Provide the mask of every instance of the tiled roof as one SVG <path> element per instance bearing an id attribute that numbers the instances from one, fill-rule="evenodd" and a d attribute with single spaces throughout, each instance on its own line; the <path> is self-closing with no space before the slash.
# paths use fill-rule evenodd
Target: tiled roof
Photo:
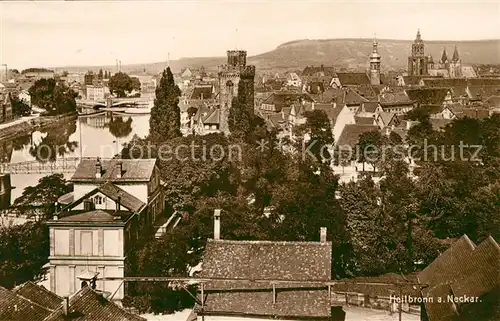
<path id="1" fill-rule="evenodd" d="M 118 198 L 120 198 L 120 204 L 126 208 L 133 212 L 139 212 L 146 204 L 131 194 L 110 182 L 101 185 L 96 189 L 105 195 L 110 198 L 115 202 L 118 202 Z"/>
<path id="2" fill-rule="evenodd" d="M 335 124 L 336 120 L 342 109 L 342 106 L 329 104 L 320 103 L 316 103 L 314 106 L 314 110 L 321 110 L 325 112 L 330 120 Z"/>
<path id="3" fill-rule="evenodd" d="M 423 81 L 425 86 L 428 87 L 465 87 L 469 84 L 468 83 L 467 79 L 463 78 L 424 78 Z"/>
<path id="4" fill-rule="evenodd" d="M 472 99 L 479 98 L 483 100 L 495 95 L 500 95 L 500 86 L 473 86 L 471 85 L 467 88 L 470 94 L 468 97 Z"/>
<path id="5" fill-rule="evenodd" d="M 349 73 L 337 73 L 337 76 L 342 86 L 351 86 L 368 85 L 370 84 L 370 80 L 368 77 L 366 73 L 357 73 L 351 72 Z"/>
<path id="6" fill-rule="evenodd" d="M 380 95 L 379 96 L 379 103 L 382 105 L 406 105 L 413 104 L 413 102 L 408 96 L 405 91 L 400 91 L 402 92 L 384 93 Z"/>
<path id="7" fill-rule="evenodd" d="M 102 166 L 103 172 L 100 179 L 95 177 L 97 160 L 89 159 L 82 159 L 73 176 L 70 180 L 75 181 L 93 181 L 98 182 L 102 181 L 121 182 L 146 182 L 151 179 L 156 162 L 156 159 L 122 159 L 100 160 Z M 120 161 L 122 164 L 122 173 L 121 178 L 117 177 L 116 166 Z"/>
<path id="8" fill-rule="evenodd" d="M 316 67 L 314 66 L 306 66 L 302 72 L 302 76 L 314 76 L 320 74 L 328 75 L 329 76 L 333 76 L 335 73 L 335 69 L 334 67 L 320 66 Z"/>
<path id="9" fill-rule="evenodd" d="M 339 104 L 356 105 L 360 105 L 364 102 L 368 102 L 368 100 L 349 88 L 350 89 L 344 90 L 343 89 L 342 94 L 339 94 L 336 99 L 336 103 Z"/>
<path id="10" fill-rule="evenodd" d="M 54 293 L 48 290 L 44 287 L 36 284 L 30 281 L 29 281 L 13 289 L 13 292 L 42 306 L 52 310 L 56 309 L 60 306 L 63 299 Z"/>
<path id="11" fill-rule="evenodd" d="M 362 125 L 374 125 L 375 121 L 375 118 L 371 117 L 354 116 L 355 122 L 355 124 Z"/>
<path id="12" fill-rule="evenodd" d="M 446 96 L 450 88 L 419 88 L 417 89 L 406 89 L 406 93 L 410 100 L 416 101 L 421 104 L 434 104 L 439 105 L 443 103 Z"/>
<path id="13" fill-rule="evenodd" d="M 500 247 L 493 238 L 489 237 L 478 246 L 476 247 L 470 239 L 464 235 L 447 250 L 437 258 L 425 269 L 418 274 L 419 282 L 429 286 L 422 290 L 423 297 L 433 297 L 434 301 L 425 303 L 425 308 L 430 321 L 445 321 L 450 320 L 450 316 L 459 314 L 460 308 L 446 299 L 446 296 L 452 294 L 456 296 L 480 297 L 491 292 L 500 287 Z M 438 297 L 443 297 L 442 302 L 439 302 Z M 481 304 L 480 302 L 470 304 Z"/>
<path id="14" fill-rule="evenodd" d="M 43 320 L 51 314 L 51 310 L 14 292 L 1 287 L 0 288 L 0 320 L 13 321 L 20 321 Z"/>
<path id="15" fill-rule="evenodd" d="M 418 86 L 420 83 L 421 79 L 423 79 L 423 76 L 403 76 L 404 85 L 407 86 Z"/>
<path id="16" fill-rule="evenodd" d="M 259 115 L 266 121 L 266 122 L 270 128 L 278 128 L 279 126 L 284 124 L 285 122 L 286 121 L 281 112 L 277 112 L 279 113 L 268 113 Z"/>
<path id="17" fill-rule="evenodd" d="M 212 97 L 212 86 L 195 86 L 190 96 L 190 99 L 211 99 Z"/>
<path id="18" fill-rule="evenodd" d="M 382 111 L 382 112 L 379 113 L 379 117 L 380 117 L 385 126 L 389 125 L 389 124 L 395 116 L 396 117 L 397 117 L 395 113 L 387 112 Z"/>
<path id="19" fill-rule="evenodd" d="M 296 285 L 277 285 L 277 291 L 276 304 L 273 304 L 272 289 L 271 284 L 263 284 L 246 281 L 237 282 L 217 281 L 207 283 L 205 289 L 208 293 L 205 302 L 204 313 L 211 314 L 229 315 L 233 314 L 288 318 L 303 317 L 312 317 L 327 318 L 330 314 L 330 309 L 327 288 L 309 285 L 306 281 L 328 281 L 331 277 L 331 262 L 332 246 L 331 242 L 289 242 L 208 240 L 204 254 L 201 277 L 228 279 L 267 280 L 280 280 L 297 281 Z"/>
<path id="20" fill-rule="evenodd" d="M 103 210 L 98 209 L 89 211 L 81 210 L 62 212 L 60 214 L 61 217 L 56 222 L 60 221 L 65 222 L 82 222 L 105 223 L 121 223 L 128 220 L 134 213 L 127 211 Z"/>
<path id="21" fill-rule="evenodd" d="M 342 98 L 344 94 L 344 90 L 340 89 L 329 88 L 322 93 L 321 93 L 313 95 L 312 96 L 316 102 L 327 103 L 331 103 L 332 101 L 336 101 L 341 103 Z"/>
<path id="22" fill-rule="evenodd" d="M 354 88 L 353 89 L 361 96 L 365 98 L 369 99 L 377 97 L 377 96 L 380 91 L 379 87 L 377 87 L 369 85 L 361 85 Z"/>
<path id="23" fill-rule="evenodd" d="M 263 104 L 275 105 L 276 111 L 281 111 L 281 109 L 285 107 L 289 107 L 293 104 L 300 103 L 301 100 L 304 100 L 306 102 L 311 102 L 314 100 L 308 94 L 296 93 L 294 92 L 285 91 L 281 92 L 275 92 L 262 101 Z"/>
<path id="24" fill-rule="evenodd" d="M 453 107 L 449 109 L 454 113 L 456 117 L 461 118 L 465 118 L 465 117 L 469 118 L 482 119 L 490 117 L 490 113 L 489 109 L 481 108 L 477 108 L 457 107 Z"/>
<path id="25" fill-rule="evenodd" d="M 344 128 L 338 140 L 337 145 L 346 146 L 354 146 L 358 143 L 359 137 L 362 133 L 374 131 L 378 131 L 379 127 L 375 125 L 369 125 L 351 124 L 347 124 Z"/>
<path id="26" fill-rule="evenodd" d="M 104 298 L 102 295 L 94 291 L 89 287 L 85 287 L 75 294 L 69 299 L 69 316 L 64 316 L 62 309 L 62 307 L 55 311 L 47 318 L 43 321 L 68 321 L 68 319 L 72 321 L 146 321 L 146 319 L 128 312 L 117 305 Z"/>
<path id="27" fill-rule="evenodd" d="M 360 109 L 361 110 L 364 112 L 371 113 L 375 113 L 376 110 L 379 105 L 379 103 L 375 101 L 371 101 L 369 102 L 363 102 Z"/>
<path id="28" fill-rule="evenodd" d="M 483 105 L 489 107 L 500 107 L 500 95 L 496 95 L 488 98 L 483 101 Z"/>
<path id="29" fill-rule="evenodd" d="M 470 78 L 472 79 L 468 79 L 468 85 L 471 86 L 500 86 L 500 78 Z"/>

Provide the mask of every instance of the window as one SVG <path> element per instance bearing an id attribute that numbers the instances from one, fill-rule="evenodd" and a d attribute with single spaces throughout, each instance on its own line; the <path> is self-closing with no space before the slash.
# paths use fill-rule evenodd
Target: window
<path id="1" fill-rule="evenodd" d="M 95 196 L 93 199 L 94 204 L 96 204 L 100 205 L 104 203 L 104 198 L 98 195 L 99 196 Z"/>

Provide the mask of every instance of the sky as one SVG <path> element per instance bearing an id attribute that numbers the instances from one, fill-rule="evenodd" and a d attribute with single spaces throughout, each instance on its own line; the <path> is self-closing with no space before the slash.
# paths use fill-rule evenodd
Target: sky
<path id="1" fill-rule="evenodd" d="M 374 1 L 351 1 L 277 0 L 271 1 L 186 0 L 180 1 L 24 1 L 0 2 L 0 64 L 6 64 L 11 68 L 24 69 L 30 67 L 53 67 L 83 65 L 114 65 L 117 59 L 126 64 L 158 62 L 185 57 L 224 56 L 227 49 L 246 49 L 250 56 L 272 50 L 284 42 L 301 39 L 354 38 L 371 38 L 376 34 L 377 38 L 390 39 L 414 39 L 416 32 L 420 27 L 423 40 L 461 40 L 500 39 L 500 0 L 486 2 L 470 1 Z"/>

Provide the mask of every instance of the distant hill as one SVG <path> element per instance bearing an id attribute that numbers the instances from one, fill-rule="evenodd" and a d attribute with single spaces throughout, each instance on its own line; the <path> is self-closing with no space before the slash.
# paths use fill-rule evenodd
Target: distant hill
<path id="1" fill-rule="evenodd" d="M 368 65 L 368 57 L 372 50 L 372 39 L 329 39 L 325 40 L 298 40 L 285 43 L 279 46 L 274 50 L 254 56 L 248 58 L 248 63 L 256 65 L 259 70 L 271 70 L 297 68 L 301 69 L 309 65 L 332 65 L 340 68 L 355 69 L 366 69 Z M 427 41 L 424 38 L 426 54 L 432 55 L 435 62 L 440 59 L 442 50 L 445 46 L 449 57 L 453 54 L 454 46 L 457 46 L 462 62 L 466 64 L 500 64 L 500 40 L 454 41 Z M 407 65 L 407 58 L 411 51 L 412 40 L 401 40 L 379 39 L 379 52 L 382 57 L 382 70 L 394 70 L 405 69 Z M 178 72 L 185 67 L 199 68 L 203 65 L 208 70 L 216 70 L 218 65 L 224 64 L 226 57 L 215 57 L 183 58 L 169 62 L 174 72 Z M 167 67 L 167 61 L 149 64 L 122 65 L 122 70 L 129 73 L 140 72 L 145 68 L 150 73 L 157 73 Z M 77 67 L 57 68 L 71 71 L 94 70 L 105 68 L 113 70 L 115 66 L 103 66 L 85 67 Z"/>

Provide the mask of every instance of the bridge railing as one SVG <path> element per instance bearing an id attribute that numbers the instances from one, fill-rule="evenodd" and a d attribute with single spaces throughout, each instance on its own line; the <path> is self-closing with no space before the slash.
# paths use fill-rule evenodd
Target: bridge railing
<path id="1" fill-rule="evenodd" d="M 50 162 L 29 161 L 25 162 L 11 163 L 0 163 L 0 173 L 23 174 L 33 174 L 37 173 L 40 174 L 47 173 L 66 172 L 70 172 L 75 171 L 79 164 L 82 159 L 96 159 L 96 157 L 70 157 L 68 158 L 59 158 L 54 161 Z"/>

